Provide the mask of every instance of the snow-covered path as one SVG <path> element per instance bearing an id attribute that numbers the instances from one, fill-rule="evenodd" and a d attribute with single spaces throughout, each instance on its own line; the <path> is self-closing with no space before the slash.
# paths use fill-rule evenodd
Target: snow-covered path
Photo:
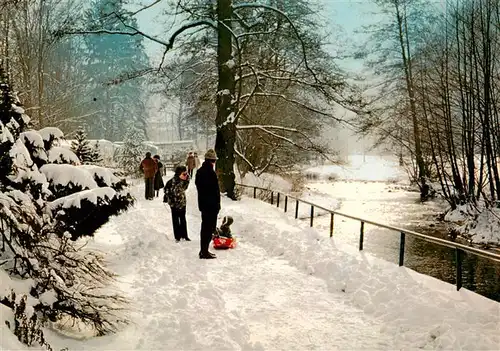
<path id="1" fill-rule="evenodd" d="M 139 200 L 135 208 L 123 215 L 113 219 L 96 234 L 94 245 L 108 252 L 110 265 L 120 276 L 119 285 L 131 299 L 130 325 L 116 335 L 77 341 L 49 332 L 48 339 L 55 349 L 69 346 L 70 349 L 103 350 L 323 350 L 447 348 L 456 349 L 480 345 L 484 349 L 495 349 L 500 343 L 497 333 L 500 317 L 498 306 L 481 300 L 485 311 L 476 311 L 475 297 L 465 292 L 455 301 L 446 299 L 447 295 L 427 288 L 404 269 L 354 252 L 349 254 L 337 249 L 333 241 L 319 236 L 313 229 L 301 228 L 297 221 L 278 214 L 277 210 L 251 199 L 240 202 L 224 200 L 221 215 L 230 214 L 236 219 L 232 229 L 239 239 L 239 246 L 234 250 L 217 252 L 218 260 L 198 260 L 200 217 L 196 204 L 196 191 L 191 184 L 188 193 L 188 231 L 193 241 L 176 243 L 172 240 L 170 214 L 159 198 L 152 201 L 141 200 L 142 188 L 137 186 L 133 191 Z M 408 298 L 417 292 L 421 293 L 412 302 Z M 373 273 L 390 275 L 383 280 Z M 457 318 L 457 309 L 463 318 Z M 448 313 L 435 306 L 442 306 Z"/>

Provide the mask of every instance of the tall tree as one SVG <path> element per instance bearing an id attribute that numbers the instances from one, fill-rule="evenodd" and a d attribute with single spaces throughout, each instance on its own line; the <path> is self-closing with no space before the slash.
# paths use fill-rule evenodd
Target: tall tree
<path id="1" fill-rule="evenodd" d="M 412 177 L 420 187 L 423 197 L 428 190 L 426 183 L 429 177 L 428 162 L 422 134 L 423 123 L 416 95 L 415 68 L 415 58 L 420 50 L 425 44 L 426 38 L 425 34 L 430 28 L 429 23 L 437 18 L 433 15 L 433 10 L 425 0 L 374 0 L 379 5 L 385 21 L 377 29 L 369 28 L 371 34 L 370 43 L 365 50 L 364 54 L 383 82 L 380 95 L 385 97 L 382 101 L 379 96 L 374 103 L 378 109 L 378 113 L 370 115 L 365 122 L 363 130 L 372 130 L 377 127 L 382 138 L 389 138 L 400 143 L 401 149 L 407 151 L 412 157 L 414 164 L 414 171 Z"/>
<path id="2" fill-rule="evenodd" d="M 143 36 L 164 46 L 165 54 L 173 48 L 174 43 L 182 33 L 190 33 L 191 38 L 199 38 L 206 43 L 216 43 L 215 51 L 209 46 L 193 46 L 193 42 L 189 42 L 193 50 L 212 52 L 212 62 L 215 62 L 217 82 L 214 95 L 216 110 L 215 124 L 216 128 L 216 141 L 215 149 L 219 156 L 217 167 L 222 189 L 230 198 L 235 198 L 234 166 L 235 156 L 238 152 L 235 148 L 238 126 L 250 99 L 257 96 L 273 96 L 296 106 L 301 106 L 310 112 L 336 119 L 333 105 L 341 105 L 353 108 L 352 100 L 342 97 L 342 89 L 344 85 L 337 80 L 332 80 L 323 71 L 318 71 L 309 62 L 306 45 L 299 31 L 284 11 L 273 6 L 252 2 L 234 2 L 230 0 L 217 0 L 215 8 L 214 4 L 201 1 L 183 1 L 176 2 L 177 13 L 183 22 L 166 41 L 151 36 L 132 26 L 127 26 L 127 31 L 113 31 L 101 29 L 88 30 L 84 29 L 70 31 L 75 34 L 118 34 L 132 36 Z M 259 34 L 253 31 L 253 22 L 249 24 L 245 17 L 257 20 L 268 13 L 273 14 L 274 18 L 281 18 L 284 23 L 288 23 L 290 38 L 294 38 L 294 42 L 288 43 L 289 47 L 296 48 L 297 55 L 289 58 L 292 63 L 287 69 L 285 77 L 276 77 L 270 72 L 262 69 L 254 63 L 243 61 L 242 38 Z M 262 91 L 264 87 L 259 83 L 264 74 L 269 79 L 273 79 L 293 82 L 314 91 L 314 95 L 304 94 L 301 100 L 296 100 L 279 91 Z M 297 146 L 301 146 L 286 134 L 282 135 L 281 132 L 304 136 L 299 130 L 280 125 L 274 125 L 265 127 L 246 125 L 243 129 L 259 129 L 268 134 Z M 249 93 L 245 95 L 243 88 L 243 80 L 253 83 Z M 158 3 L 158 1 L 130 14 L 133 15 Z M 306 136 L 307 148 L 314 148 L 312 141 Z M 304 74 L 298 77 L 293 75 L 299 67 Z M 213 32 L 200 31 L 206 27 Z M 320 95 L 321 103 L 314 105 Z M 269 35 L 280 35 L 273 30 Z"/>
<path id="3" fill-rule="evenodd" d="M 74 73 L 78 68 L 78 41 L 71 38 L 63 41 L 57 41 L 54 33 L 70 25 L 79 14 L 81 3 L 76 0 L 17 0 L 19 1 L 2 2 L 3 25 L 2 38 L 4 49 L 4 58 L 6 62 L 6 69 L 10 71 L 24 100 L 26 108 L 32 115 L 34 125 L 39 128 L 50 125 L 56 125 L 65 129 L 70 121 L 78 118 L 80 111 L 77 107 L 85 94 L 82 83 Z"/>
<path id="4" fill-rule="evenodd" d="M 18 279 L 30 279 L 29 295 L 33 312 L 44 321 L 76 320 L 93 327 L 98 335 L 113 331 L 126 320 L 118 311 L 124 308 L 126 300 L 118 294 L 106 292 L 106 287 L 114 281 L 114 274 L 104 267 L 104 256 L 73 241 L 84 235 L 91 235 L 113 215 L 117 215 L 132 205 L 134 200 L 126 189 L 126 182 L 115 177 L 109 169 L 95 166 L 75 166 L 71 164 L 76 155 L 58 145 L 64 136 L 58 128 L 29 129 L 30 118 L 26 114 L 15 94 L 11 90 L 8 79 L 0 66 L 0 218 L 2 254 L 2 269 Z M 10 306 L 20 302 L 15 297 L 9 298 L 1 291 L 0 303 Z M 46 303 L 46 298 L 50 298 L 50 303 Z"/>
<path id="5" fill-rule="evenodd" d="M 96 35 L 84 37 L 86 52 L 85 73 L 92 78 L 93 94 L 94 98 L 89 103 L 89 108 L 97 112 L 88 119 L 89 135 L 93 138 L 103 138 L 114 141 L 123 140 L 126 132 L 125 126 L 127 121 L 134 121 L 146 135 L 146 122 L 148 113 L 144 101 L 145 96 L 144 91 L 145 78 L 138 78 L 133 81 L 118 81 L 114 79 L 121 74 L 138 71 L 149 67 L 149 62 L 144 49 L 142 36 L 117 36 L 109 35 Z M 133 18 L 126 18 L 122 0 L 93 0 L 90 5 L 90 9 L 86 12 L 84 19 L 91 29 L 96 29 L 110 31 L 125 31 L 129 26 L 137 28 L 137 21 Z"/>

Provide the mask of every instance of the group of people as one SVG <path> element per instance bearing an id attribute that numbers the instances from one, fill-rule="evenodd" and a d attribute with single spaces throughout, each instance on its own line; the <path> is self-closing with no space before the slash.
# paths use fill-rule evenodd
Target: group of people
<path id="1" fill-rule="evenodd" d="M 152 158 L 150 152 L 147 152 L 144 159 L 141 162 L 139 169 L 143 173 L 145 182 L 145 196 L 146 200 L 153 200 L 156 191 L 156 196 L 159 196 L 159 190 L 163 188 L 164 184 L 162 176 L 163 172 L 163 165 L 160 161 L 160 156 L 155 154 Z"/>
<path id="2" fill-rule="evenodd" d="M 198 199 L 198 207 L 201 213 L 202 219 L 200 237 L 200 246 L 199 259 L 212 259 L 217 258 L 215 254 L 209 252 L 209 246 L 212 239 L 212 234 L 216 231 L 217 223 L 217 217 L 220 210 L 220 191 L 215 166 L 217 158 L 215 151 L 210 149 L 205 153 L 203 165 L 199 166 L 198 154 L 190 152 L 186 161 L 186 166 L 180 165 L 175 168 L 174 176 L 168 181 L 164 187 L 164 202 L 168 203 L 171 211 L 174 235 L 176 242 L 182 240 L 191 241 L 187 233 L 186 212 L 186 197 L 185 192 L 195 169 L 197 169 L 195 176 L 195 184 L 197 189 Z M 160 169 L 163 167 L 157 154 L 151 159 L 151 153 L 148 152 L 145 159 L 141 162 L 140 169 L 144 172 L 145 186 L 145 193 L 146 199 L 151 200 L 154 196 L 154 189 L 156 189 L 156 177 L 158 173 L 161 180 L 161 173 Z M 163 188 L 163 179 L 161 181 L 162 186 Z M 198 165 L 195 163 L 198 159 Z"/>
<path id="3" fill-rule="evenodd" d="M 188 172 L 189 175 L 192 179 L 193 173 L 193 172 L 199 168 L 200 166 L 200 161 L 197 152 L 189 152 L 186 161 L 186 165 Z"/>

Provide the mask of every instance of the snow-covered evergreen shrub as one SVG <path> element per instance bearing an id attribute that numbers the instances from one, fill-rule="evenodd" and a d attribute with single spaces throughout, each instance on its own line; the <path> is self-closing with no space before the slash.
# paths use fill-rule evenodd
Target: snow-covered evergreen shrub
<path id="1" fill-rule="evenodd" d="M 71 145 L 71 149 L 78 158 L 82 164 L 88 164 L 93 163 L 93 153 L 94 151 L 87 139 L 87 135 L 83 127 L 80 127 L 76 132 L 75 140 L 72 141 Z"/>
<path id="2" fill-rule="evenodd" d="M 114 331 L 120 323 L 127 322 L 119 313 L 126 305 L 125 299 L 114 293 L 109 293 L 104 289 L 114 281 L 114 274 L 104 267 L 103 256 L 72 240 L 82 235 L 91 235 L 114 214 L 125 210 L 135 201 L 127 190 L 126 183 L 116 178 L 104 168 L 75 165 L 74 157 L 69 154 L 54 157 L 53 152 L 57 153 L 58 140 L 63 137 L 62 132 L 55 128 L 36 131 L 27 129 L 29 118 L 21 107 L 15 95 L 11 93 L 5 77 L 0 68 L 0 191 L 1 269 L 20 279 L 27 279 L 31 287 L 27 302 L 42 322 L 74 319 L 93 327 L 98 334 Z M 0 288 L 0 302 L 5 302 L 4 293 Z"/>
<path id="3" fill-rule="evenodd" d="M 91 149 L 90 162 L 88 163 L 98 165 L 102 163 L 103 163 L 103 158 L 100 151 L 100 144 L 98 140 L 97 140 L 95 144 Z"/>
<path id="4" fill-rule="evenodd" d="M 141 129 L 133 124 L 130 124 L 125 135 L 124 143 L 117 151 L 116 158 L 121 168 L 125 170 L 128 175 L 139 177 L 141 174 L 139 169 L 140 163 L 144 157 L 147 150 L 144 144 L 145 136 Z"/>

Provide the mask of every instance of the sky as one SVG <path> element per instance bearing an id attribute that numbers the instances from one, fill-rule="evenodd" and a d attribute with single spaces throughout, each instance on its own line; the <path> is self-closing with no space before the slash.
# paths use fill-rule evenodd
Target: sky
<path id="1" fill-rule="evenodd" d="M 352 43 L 356 43 L 360 44 L 367 37 L 357 31 L 361 31 L 363 25 L 369 25 L 375 23 L 377 17 L 372 14 L 378 10 L 371 0 L 317 0 L 313 1 L 325 9 L 321 21 L 323 23 L 325 31 L 330 32 L 335 36 L 331 38 L 332 41 L 339 42 L 334 38 L 338 36 L 341 40 L 338 45 L 330 45 L 331 51 L 335 54 L 338 49 L 342 50 Z M 160 13 L 167 8 L 168 1 L 164 0 L 150 9 L 143 11 L 137 15 L 138 22 L 140 29 L 149 34 L 152 34 L 166 40 L 168 35 L 165 35 L 165 23 L 168 18 Z M 150 41 L 145 42 L 148 54 L 154 62 L 159 62 L 164 48 L 160 45 Z M 343 68 L 359 72 L 362 68 L 361 64 L 352 60 L 347 60 L 340 63 Z M 150 3 L 143 0 L 139 3 L 146 4 Z"/>

